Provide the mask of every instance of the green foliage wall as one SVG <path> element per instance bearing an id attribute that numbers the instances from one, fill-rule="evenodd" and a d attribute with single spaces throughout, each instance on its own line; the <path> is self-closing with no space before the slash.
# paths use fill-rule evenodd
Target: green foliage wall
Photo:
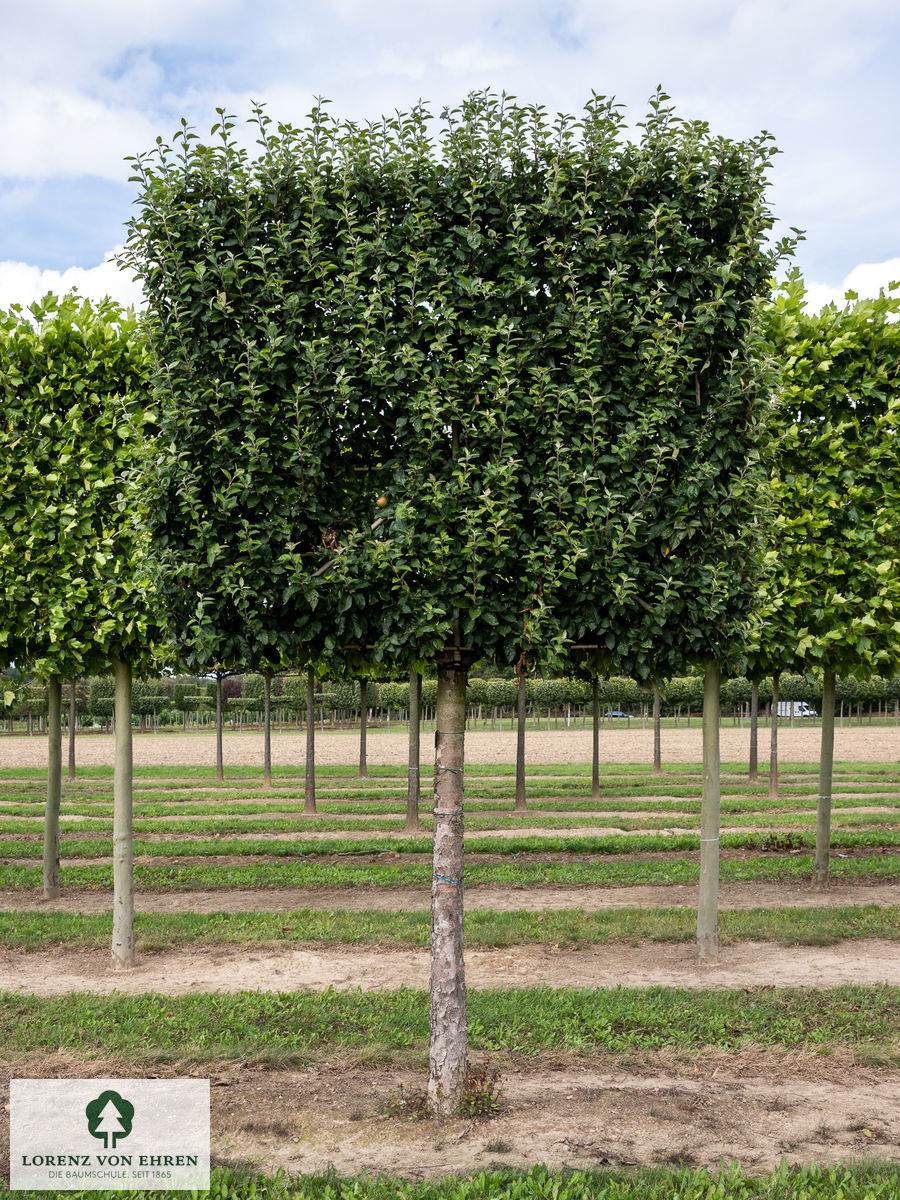
<path id="1" fill-rule="evenodd" d="M 841 308 L 831 304 L 817 314 L 807 311 L 803 281 L 793 273 L 767 313 L 767 346 L 777 369 L 778 397 L 773 411 L 770 491 L 773 523 L 753 658 L 762 670 L 819 667 L 843 674 L 894 673 L 900 666 L 900 321 L 900 297 L 860 301 L 852 298 Z"/>
<path id="2" fill-rule="evenodd" d="M 95 305 L 76 296 L 47 296 L 24 313 L 17 305 L 0 317 L 0 652 L 43 675 L 84 675 L 103 666 L 113 652 L 137 663 L 145 653 L 154 627 L 154 601 L 146 566 L 146 544 L 135 519 L 139 487 L 137 476 L 145 450 L 144 431 L 148 422 L 147 349 L 138 337 L 134 317 L 107 299 Z"/>
<path id="3" fill-rule="evenodd" d="M 755 310 L 777 257 L 765 244 L 771 220 L 763 195 L 772 146 L 765 135 L 742 144 L 714 137 L 703 123 L 679 121 L 658 95 L 635 143 L 627 142 L 620 108 L 595 97 L 578 117 L 557 117 L 487 93 L 442 115 L 437 143 L 424 108 L 364 127 L 334 120 L 320 106 L 300 130 L 255 114 L 260 149 L 254 160 L 238 145 L 224 116 L 207 144 L 188 133 L 135 162 L 141 197 L 130 235 L 129 263 L 141 274 L 150 302 L 162 416 L 149 513 L 161 585 L 178 641 L 204 664 L 340 656 L 345 663 L 422 661 L 453 641 L 507 664 L 525 652 L 532 667 L 558 661 L 566 644 L 590 642 L 611 665 L 638 676 L 669 674 L 696 657 L 739 655 L 741 625 L 753 593 L 759 488 L 754 478 L 762 386 L 754 349 Z"/>

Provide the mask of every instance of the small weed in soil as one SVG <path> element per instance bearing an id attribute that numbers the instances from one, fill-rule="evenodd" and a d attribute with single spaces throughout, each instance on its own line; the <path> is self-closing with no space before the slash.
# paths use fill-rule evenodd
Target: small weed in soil
<path id="1" fill-rule="evenodd" d="M 487 1142 L 486 1149 L 488 1152 L 501 1154 L 510 1153 L 513 1148 L 511 1143 L 503 1139 L 494 1139 Z"/>
<path id="2" fill-rule="evenodd" d="M 502 1093 L 499 1071 L 484 1065 L 480 1068 L 468 1068 L 464 1091 L 456 1111 L 460 1116 L 488 1117 L 496 1115 L 500 1108 L 500 1097 Z"/>
<path id="3" fill-rule="evenodd" d="M 795 851 L 804 849 L 804 841 L 802 835 L 794 831 L 776 832 L 772 831 L 764 836 L 760 835 L 754 841 L 754 848 L 764 853 L 779 853 Z"/>
<path id="4" fill-rule="evenodd" d="M 464 1091 L 456 1111 L 457 1116 L 478 1117 L 482 1118 L 494 1116 L 499 1112 L 501 1089 L 499 1072 L 486 1066 L 479 1068 L 468 1068 Z M 433 1115 L 429 1109 L 427 1095 L 424 1091 L 405 1087 L 401 1083 L 385 1102 L 383 1111 L 388 1115 L 413 1120 L 425 1120 Z"/>
<path id="5" fill-rule="evenodd" d="M 396 1090 L 390 1094 L 384 1104 L 384 1111 L 387 1116 L 402 1117 L 408 1120 L 422 1120 L 427 1119 L 432 1115 L 428 1108 L 427 1096 L 425 1092 L 414 1088 L 407 1088 L 401 1083 Z"/>

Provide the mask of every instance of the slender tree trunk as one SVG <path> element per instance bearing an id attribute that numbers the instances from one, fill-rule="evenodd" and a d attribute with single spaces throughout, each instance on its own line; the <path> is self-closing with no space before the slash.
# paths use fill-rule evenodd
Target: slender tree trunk
<path id="1" fill-rule="evenodd" d="M 655 683 L 653 689 L 653 771 L 657 774 L 661 774 L 661 700 L 659 688 Z"/>
<path id="2" fill-rule="evenodd" d="M 516 791 L 514 811 L 519 812 L 527 811 L 525 771 L 525 741 L 526 719 L 526 682 L 524 673 L 519 675 L 517 683 L 517 734 L 516 757 Z"/>
<path id="3" fill-rule="evenodd" d="M 770 746 L 769 787 L 769 799 L 778 798 L 778 700 L 780 672 L 774 672 L 772 681 L 773 695 L 771 709 Z"/>
<path id="4" fill-rule="evenodd" d="M 223 676 L 218 676 L 216 682 L 216 780 L 220 782 L 224 781 L 223 744 Z"/>
<path id="5" fill-rule="evenodd" d="M 71 695 L 69 705 L 68 732 L 68 777 L 70 781 L 76 778 L 75 732 L 77 717 L 76 679 L 74 676 L 71 681 Z"/>
<path id="6" fill-rule="evenodd" d="M 367 720 L 368 716 L 367 701 L 367 683 L 366 679 L 360 679 L 360 732 L 359 755 L 359 777 L 367 777 Z"/>
<path id="7" fill-rule="evenodd" d="M 826 889 L 829 885 L 829 869 L 834 741 L 835 692 L 836 686 L 835 673 L 826 670 L 824 676 L 822 706 L 822 724 L 819 781 L 819 792 L 817 810 L 814 879 L 815 886 Z"/>
<path id="8" fill-rule="evenodd" d="M 753 683 L 751 687 L 750 718 L 749 776 L 749 782 L 758 782 L 758 745 L 759 691 L 757 683 Z"/>
<path id="9" fill-rule="evenodd" d="M 113 902 L 112 953 L 114 966 L 132 967 L 135 961 L 134 942 L 133 842 L 132 831 L 132 777 L 133 773 L 131 707 L 132 671 L 130 665 L 114 658 L 112 662 L 115 680 L 116 742 L 115 747 L 113 832 Z"/>
<path id="10" fill-rule="evenodd" d="M 463 776 L 467 667 L 459 653 L 445 652 L 438 661 L 438 686 L 434 792 L 434 837 L 432 899 L 430 1015 L 430 1040 L 428 1102 L 432 1113 L 447 1115 L 455 1113 L 462 1098 L 468 1070 L 465 970 L 463 952 Z"/>
<path id="11" fill-rule="evenodd" d="M 270 788 L 272 784 L 271 755 L 271 684 L 272 680 L 270 672 L 265 672 L 264 677 L 264 786 Z"/>
<path id="12" fill-rule="evenodd" d="M 43 865 L 43 893 L 45 899 L 54 899 L 60 896 L 59 867 L 59 823 L 61 796 L 61 778 L 62 746 L 61 725 L 62 679 L 55 674 L 48 679 L 48 771 L 44 828 Z"/>
<path id="13" fill-rule="evenodd" d="M 721 676 L 718 664 L 708 663 L 704 678 L 703 733 L 703 779 L 701 811 L 700 878 L 697 924 L 698 955 L 701 961 L 717 960 L 718 956 L 718 931 L 717 927 L 719 870 L 720 780 L 719 721 Z"/>
<path id="14" fill-rule="evenodd" d="M 315 682 L 313 669 L 310 665 L 307 672 L 306 735 L 306 757 L 305 770 L 304 815 L 314 815 L 316 811 L 315 786 Z"/>
<path id="15" fill-rule="evenodd" d="M 594 801 L 599 801 L 600 797 L 599 768 L 599 739 L 600 717 L 599 681 L 597 676 L 592 676 L 592 797 Z"/>
<path id="16" fill-rule="evenodd" d="M 409 692 L 409 723 L 408 786 L 406 820 L 405 827 L 406 831 L 411 833 L 420 831 L 419 809 L 420 795 L 420 743 L 421 693 L 422 675 L 413 668 L 410 673 Z"/>

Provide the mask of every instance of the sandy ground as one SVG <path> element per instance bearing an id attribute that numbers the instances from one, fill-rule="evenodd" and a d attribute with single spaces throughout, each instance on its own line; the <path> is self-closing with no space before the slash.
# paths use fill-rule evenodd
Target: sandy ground
<path id="1" fill-rule="evenodd" d="M 149 892 L 137 891 L 135 901 L 138 912 L 223 912 L 325 910 L 427 911 L 431 908 L 430 888 L 349 887 L 341 888 L 234 889 Z M 525 911 L 578 908 L 588 912 L 635 907 L 697 907 L 698 884 L 674 884 L 654 886 L 613 887 L 544 885 L 539 887 L 472 885 L 465 889 L 466 910 Z M 900 884 L 834 885 L 825 893 L 808 886 L 777 883 L 724 883 L 719 888 L 719 909 L 840 907 L 866 904 L 885 906 L 900 904 Z M 55 911 L 90 914 L 112 911 L 112 889 L 67 889 L 59 899 L 46 902 L 38 891 L 0 890 L 0 911 Z"/>
<path id="2" fill-rule="evenodd" d="M 135 765 L 213 765 L 216 757 L 213 735 L 163 733 L 134 736 Z M 835 729 L 835 759 L 847 761 L 900 761 L 900 727 L 867 725 Z M 526 749 L 528 760 L 534 764 L 591 762 L 591 731 L 581 730 L 528 731 Z M 609 763 L 652 763 L 652 730 L 603 728 L 600 735 L 600 760 Z M 466 761 L 472 764 L 515 762 L 516 733 L 511 731 L 495 732 L 478 731 L 466 733 Z M 47 749 L 45 738 L 18 736 L 0 738 L 0 767 L 45 766 Z M 779 728 L 779 757 L 781 762 L 814 762 L 819 756 L 820 730 L 812 728 Z M 692 728 L 666 729 L 661 736 L 664 762 L 699 762 L 701 757 L 701 733 L 698 721 Z M 408 758 L 407 734 L 372 730 L 367 741 L 368 761 L 374 765 L 406 765 Z M 323 766 L 358 763 L 359 737 L 352 733 L 328 733 L 317 737 L 316 758 Z M 261 733 L 227 734 L 224 740 L 224 765 L 262 765 L 263 742 Z M 77 758 L 83 765 L 111 765 L 113 761 L 113 738 L 98 734 L 77 739 Z M 305 763 L 305 732 L 272 736 L 272 758 L 275 766 Z M 721 731 L 721 759 L 727 762 L 749 759 L 749 730 L 724 725 Z M 429 730 L 422 737 L 423 764 L 432 761 Z M 760 758 L 768 759 L 768 730 L 760 729 Z"/>
<path id="3" fill-rule="evenodd" d="M 499 1114 L 489 1118 L 413 1119 L 409 1102 L 423 1091 L 425 1070 L 361 1064 L 351 1056 L 316 1062 L 300 1070 L 266 1070 L 229 1063 L 191 1072 L 211 1079 L 211 1146 L 214 1165 L 249 1165 L 259 1170 L 313 1173 L 333 1164 L 343 1175 L 382 1174 L 411 1179 L 545 1163 L 551 1168 L 674 1164 L 719 1166 L 736 1159 L 748 1172 L 771 1172 L 783 1157 L 790 1163 L 828 1163 L 859 1158 L 891 1160 L 900 1152 L 900 1072 L 858 1065 L 846 1052 L 825 1056 L 752 1048 L 738 1053 L 712 1050 L 690 1056 L 661 1051 L 641 1055 L 492 1060 L 500 1071 Z M 124 1062 L 83 1061 L 63 1051 L 0 1065 L 0 1088 L 5 1093 L 6 1077 L 128 1077 L 147 1073 Z M 8 1161 L 8 1119 L 0 1119 L 0 1171 Z M 159 1074 L 179 1074 L 178 1068 L 159 1068 Z"/>
<path id="4" fill-rule="evenodd" d="M 144 955 L 133 970 L 113 969 L 108 952 L 51 950 L 38 952 L 0 951 L 0 988 L 44 997 L 74 992 L 137 994 L 152 992 L 175 995 L 197 992 L 283 991 L 335 989 L 373 991 L 409 987 L 428 990 L 430 961 L 428 949 L 416 950 L 339 946 L 318 948 L 227 946 L 181 948 Z M 579 950 L 562 950 L 542 945 L 491 949 L 469 949 L 466 953 L 466 985 L 470 989 L 545 986 L 554 988 L 667 986 L 693 988 L 756 987 L 760 981 L 779 987 L 829 987 L 886 983 L 900 986 L 900 958 L 895 941 L 855 940 L 828 947 L 783 947 L 777 944 L 748 942 L 723 948 L 717 965 L 699 964 L 694 944 L 603 945 Z"/>

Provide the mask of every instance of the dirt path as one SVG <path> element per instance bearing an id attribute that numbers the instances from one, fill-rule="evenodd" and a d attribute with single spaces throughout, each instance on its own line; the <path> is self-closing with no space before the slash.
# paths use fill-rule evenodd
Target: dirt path
<path id="1" fill-rule="evenodd" d="M 165 733 L 134 738 L 134 765 L 213 765 L 215 760 L 214 736 L 210 733 L 197 734 Z M 895 761 L 900 759 L 900 727 L 856 726 L 835 730 L 835 759 L 846 761 Z M 527 758 L 533 764 L 582 763 L 591 761 L 591 730 L 528 731 Z M 609 763 L 652 763 L 653 730 L 601 729 L 600 760 Z M 473 731 L 466 734 L 466 760 L 467 764 L 515 763 L 516 732 Z M 45 766 L 47 750 L 45 737 L 0 737 L 0 767 Z M 779 729 L 779 757 L 782 762 L 814 762 L 818 760 L 821 731 L 813 728 Z M 367 747 L 370 764 L 405 766 L 408 756 L 407 734 L 375 729 L 369 732 Z M 665 729 L 662 735 L 663 762 L 701 762 L 701 733 L 698 722 L 693 728 Z M 358 763 L 358 735 L 353 733 L 329 733 L 316 737 L 316 759 L 323 765 Z M 227 733 L 223 742 L 226 773 L 229 765 L 259 765 L 262 774 L 263 739 L 260 733 Z M 272 735 L 272 760 L 275 765 L 302 764 L 305 760 L 305 732 Z M 106 735 L 89 735 L 77 740 L 78 761 L 86 765 L 113 764 L 113 739 Z M 725 727 L 721 731 L 721 757 L 724 762 L 748 760 L 750 730 Z M 434 761 L 428 750 L 424 750 L 423 766 Z M 423 746 L 431 739 L 425 734 Z"/>
<path id="2" fill-rule="evenodd" d="M 114 970 L 107 951 L 0 951 L 0 985 L 4 990 L 47 996 L 72 992 L 138 994 L 153 992 L 175 995 L 200 992 L 324 990 L 391 990 L 403 987 L 428 989 L 430 964 L 429 951 L 340 946 L 318 948 L 228 946 L 197 946 L 144 955 L 132 971 Z M 669 986 L 695 988 L 732 988 L 758 985 L 831 987 L 850 984 L 900 984 L 900 958 L 896 943 L 872 939 L 846 942 L 830 947 L 783 947 L 776 944 L 747 942 L 723 948 L 717 965 L 699 965 L 694 944 L 603 945 L 575 951 L 539 945 L 496 949 L 469 949 L 466 954 L 466 981 L 469 989 L 545 986 L 556 988 Z"/>
<path id="3" fill-rule="evenodd" d="M 430 907 L 430 888 L 384 888 L 353 886 L 342 888 L 227 889 L 204 891 L 137 892 L 136 901 L 137 912 L 219 912 L 325 910 L 427 911 Z M 595 912 L 613 908 L 696 907 L 698 891 L 697 884 L 621 887 L 574 886 L 508 887 L 472 885 L 465 890 L 465 905 L 468 910 L 520 911 L 575 908 Z M 888 884 L 834 886 L 823 894 L 806 885 L 721 883 L 718 904 L 723 909 L 844 907 L 869 904 L 883 906 L 900 904 L 900 886 Z M 89 914 L 112 911 L 112 890 L 69 889 L 57 900 L 45 902 L 38 892 L 0 891 L 0 911 L 54 911 Z"/>
<path id="4" fill-rule="evenodd" d="M 783 1157 L 791 1163 L 830 1163 L 858 1157 L 893 1159 L 900 1148 L 900 1073 L 861 1067 L 840 1051 L 829 1057 L 753 1049 L 737 1053 L 710 1051 L 681 1058 L 669 1052 L 594 1059 L 501 1060 L 500 1113 L 489 1119 L 411 1119 L 397 1101 L 424 1088 L 424 1070 L 355 1065 L 352 1057 L 324 1061 L 296 1071 L 264 1071 L 230 1066 L 201 1068 L 200 1075 L 213 1075 L 211 1123 L 213 1164 L 251 1165 L 270 1174 L 323 1171 L 331 1163 L 344 1175 L 379 1174 L 415 1179 L 508 1166 L 523 1168 L 542 1161 L 552 1168 L 647 1165 L 679 1162 L 714 1167 L 735 1159 L 751 1172 L 771 1172 Z M 120 1062 L 86 1061 L 60 1053 L 21 1059 L 7 1068 L 0 1064 L 0 1089 L 6 1094 L 6 1077 L 129 1077 L 146 1071 Z M 4 1172 L 8 1161 L 8 1120 L 0 1122 L 0 1158 Z"/>

